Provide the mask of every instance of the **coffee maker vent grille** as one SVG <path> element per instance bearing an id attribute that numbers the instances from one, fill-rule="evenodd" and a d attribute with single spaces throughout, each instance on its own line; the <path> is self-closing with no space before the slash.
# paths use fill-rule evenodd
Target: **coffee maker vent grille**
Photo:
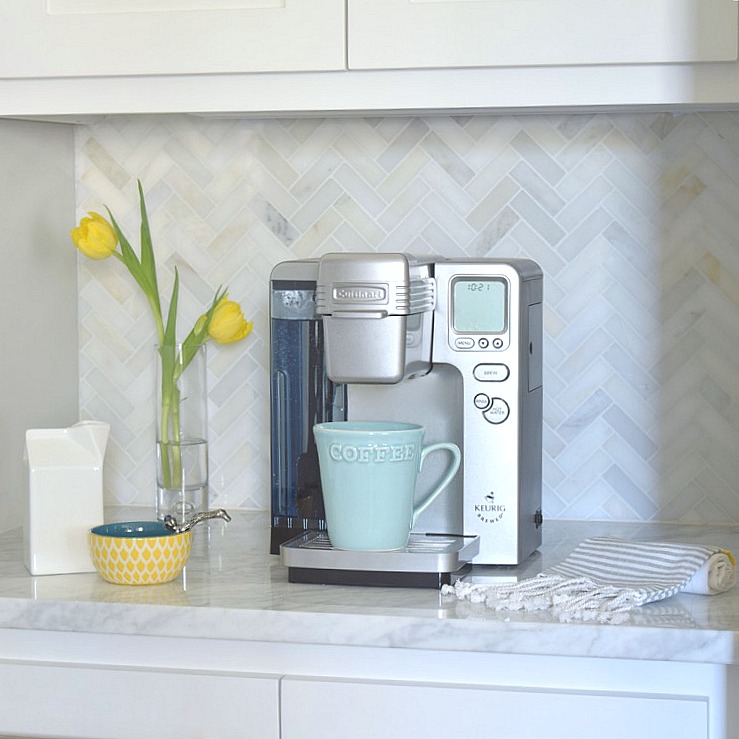
<path id="1" fill-rule="evenodd" d="M 419 313 L 428 311 L 432 311 L 435 307 L 436 293 L 436 284 L 434 278 L 421 278 L 411 281 L 408 302 L 408 313 Z"/>

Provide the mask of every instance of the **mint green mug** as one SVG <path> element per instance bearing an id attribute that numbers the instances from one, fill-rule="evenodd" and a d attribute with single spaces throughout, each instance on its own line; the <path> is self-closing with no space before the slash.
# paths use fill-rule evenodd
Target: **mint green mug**
<path id="1" fill-rule="evenodd" d="M 401 549 L 407 545 L 409 534 L 418 516 L 448 485 L 460 467 L 461 453 L 456 444 L 444 442 L 423 446 L 424 428 L 418 424 L 388 421 L 341 421 L 316 424 L 313 428 L 318 454 L 328 535 L 333 547 L 346 550 L 383 551 Z M 426 458 L 431 452 L 447 450 L 453 458 L 438 484 L 414 506 L 417 476 Z"/>

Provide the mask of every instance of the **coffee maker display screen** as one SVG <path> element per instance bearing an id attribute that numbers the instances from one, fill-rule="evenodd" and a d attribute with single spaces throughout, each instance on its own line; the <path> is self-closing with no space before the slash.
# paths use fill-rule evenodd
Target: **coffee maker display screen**
<path id="1" fill-rule="evenodd" d="M 462 277 L 454 280 L 452 288 L 453 316 L 453 329 L 459 333 L 503 333 L 507 325 L 507 285 L 504 279 L 487 277 Z"/>

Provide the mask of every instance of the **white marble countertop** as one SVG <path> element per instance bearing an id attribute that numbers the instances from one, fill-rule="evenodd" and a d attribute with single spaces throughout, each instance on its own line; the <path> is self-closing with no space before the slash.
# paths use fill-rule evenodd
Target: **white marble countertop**
<path id="1" fill-rule="evenodd" d="M 182 576 L 171 583 L 153 586 L 119 586 L 106 583 L 94 573 L 41 576 L 31 576 L 23 565 L 21 529 L 4 532 L 0 546 L 0 628 L 184 637 L 347 646 L 369 646 L 512 654 L 606 657 L 727 664 L 739 662 L 739 589 L 711 597 L 683 594 L 634 610 L 623 624 L 562 623 L 547 613 L 502 613 L 429 590 L 290 584 L 279 557 L 268 555 L 268 518 L 267 513 L 236 511 L 230 524 L 217 521 L 195 529 L 193 554 Z M 585 537 L 600 535 L 715 544 L 739 553 L 739 528 L 553 521 L 545 523 L 543 547 L 525 564 L 526 575 L 562 560 Z M 116 509 L 108 513 L 108 520 L 140 520 L 154 518 L 150 509 Z"/>

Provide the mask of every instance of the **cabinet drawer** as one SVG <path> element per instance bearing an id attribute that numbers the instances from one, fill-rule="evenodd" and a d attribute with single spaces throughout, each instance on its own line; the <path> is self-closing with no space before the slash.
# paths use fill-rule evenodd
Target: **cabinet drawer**
<path id="1" fill-rule="evenodd" d="M 574 737 L 596 736 L 600 739 L 622 739 L 639 735 L 639 726 L 652 739 L 673 739 L 677 737 L 708 739 L 708 700 L 700 697 L 629 693 L 498 688 L 391 682 L 322 680 L 286 677 L 282 683 L 282 739 L 373 739 L 384 736 L 402 736 L 406 739 L 446 739 L 452 736 L 514 736 L 518 739 L 570 739 Z"/>
<path id="2" fill-rule="evenodd" d="M 0 735 L 16 734 L 99 739 L 210 737 L 225 739 L 250 736 L 266 739 L 279 739 L 279 678 L 274 676 L 201 673 L 177 670 L 161 670 L 69 665 L 54 665 L 12 662 L 0 664 Z"/>

